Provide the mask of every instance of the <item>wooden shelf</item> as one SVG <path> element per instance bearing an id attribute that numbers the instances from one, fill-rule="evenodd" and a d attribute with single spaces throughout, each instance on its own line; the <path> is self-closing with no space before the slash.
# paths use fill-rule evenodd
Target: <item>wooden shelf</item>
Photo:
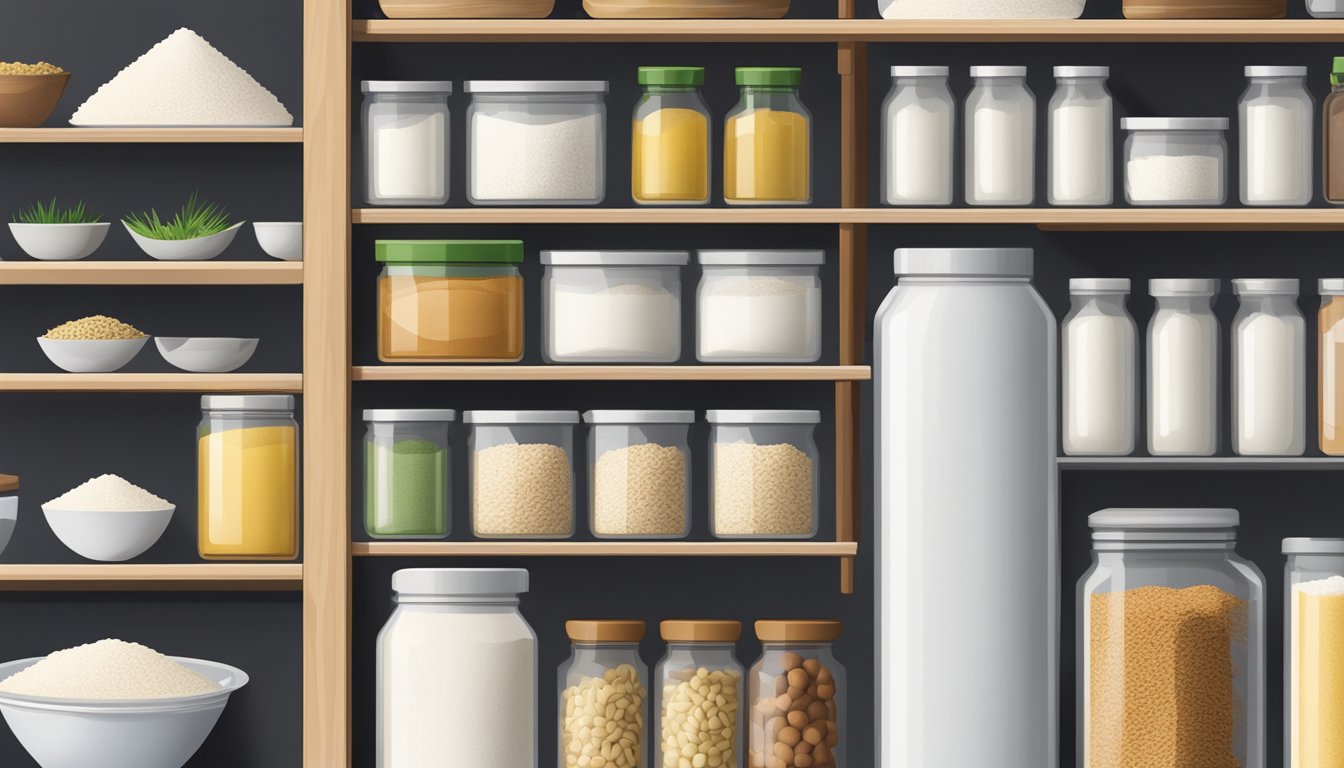
<path id="1" fill-rule="evenodd" d="M 745 207 L 723 208 L 680 208 L 658 207 L 634 208 L 498 208 L 474 207 L 470 208 L 369 208 L 352 210 L 352 222 L 357 224 L 710 224 L 833 224 L 841 222 L 842 217 L 854 218 L 855 210 L 801 207 L 787 208 Z"/>
<path id="2" fill-rule="evenodd" d="M 725 541 L 703 542 L 669 541 L 613 541 L 591 542 L 557 541 L 481 541 L 459 542 L 424 541 L 375 542 L 354 542 L 351 553 L 356 556 L 443 556 L 466 557 L 561 556 L 681 556 L 707 557 L 728 556 L 753 557 L 773 556 L 788 557 L 854 557 L 857 553 L 857 542 L 779 541 Z"/>
<path id="3" fill-rule="evenodd" d="M 235 262 L 83 261 L 61 262 L 26 261 L 0 261 L 0 285 L 300 285 L 303 280 L 303 264 L 299 262 Z"/>
<path id="4" fill-rule="evenodd" d="M 701 365 L 673 366 L 572 366 L 564 365 L 528 366 L 507 364 L 495 366 L 469 365 L 402 365 L 354 366 L 351 377 L 355 381 L 725 381 L 865 381 L 871 379 L 871 368 L 867 366 L 824 366 L 810 365 L 788 366 L 723 366 Z"/>
<path id="5" fill-rule="evenodd" d="M 212 143 L 228 144 L 247 143 L 303 143 L 304 128 L 63 128 L 0 128 L 0 144 L 9 143 L 116 143 L 189 144 Z"/>
<path id="6" fill-rule="evenodd" d="M 300 393 L 302 389 L 302 374 L 258 374 L 236 373 L 214 374 L 170 373 L 145 374 L 129 373 L 88 374 L 57 373 L 0 373 L 0 392 L 197 392 Z"/>
<path id="7" fill-rule="evenodd" d="M 1240 456 L 1196 457 L 1103 457 L 1070 456 L 1058 458 L 1060 470 L 1126 470 L 1135 471 L 1158 470 L 1190 470 L 1235 471 L 1258 470 L 1302 471 L 1344 471 L 1344 458 L 1322 457 L 1244 457 Z"/>
<path id="8" fill-rule="evenodd" d="M 303 566 L 295 563 L 269 564 L 198 563 L 162 565 L 142 564 L 0 565 L 0 591 L 74 590 L 80 591 L 131 590 L 158 591 L 181 591 L 200 590 L 223 591 L 297 591 L 302 588 Z"/>

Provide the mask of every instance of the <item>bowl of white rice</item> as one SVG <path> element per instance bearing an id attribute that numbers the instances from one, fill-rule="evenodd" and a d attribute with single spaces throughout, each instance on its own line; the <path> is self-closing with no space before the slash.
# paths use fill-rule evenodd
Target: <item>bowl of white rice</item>
<path id="1" fill-rule="evenodd" d="M 141 555 L 158 541 L 171 521 L 176 506 L 116 475 L 106 474 L 93 478 L 41 506 L 47 522 L 60 541 L 77 554 L 88 559 L 103 562 L 122 562 Z"/>

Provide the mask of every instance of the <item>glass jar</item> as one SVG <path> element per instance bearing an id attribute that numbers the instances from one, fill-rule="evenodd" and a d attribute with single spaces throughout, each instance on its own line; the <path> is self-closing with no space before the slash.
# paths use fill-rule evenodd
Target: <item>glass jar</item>
<path id="1" fill-rule="evenodd" d="M 1078 767 L 1111 768 L 1122 766 L 1265 766 L 1265 620 L 1264 579 L 1257 567 L 1234 552 L 1238 512 L 1231 509 L 1106 509 L 1089 516 L 1093 543 L 1092 565 L 1078 583 Z"/>
<path id="2" fill-rule="evenodd" d="M 545 267 L 542 296 L 545 322 L 544 360 L 548 363 L 674 363 L 681 359 L 682 347 L 681 270 L 689 261 L 689 253 L 682 251 L 542 251 L 540 260 Z"/>
<path id="3" fill-rule="evenodd" d="M 638 81 L 644 92 L 634 110 L 632 148 L 632 197 L 635 203 L 645 205 L 690 204 L 699 205 L 708 204 L 710 193 L 710 160 L 711 148 L 710 111 L 699 90 L 704 81 L 704 69 L 700 67 L 638 67 Z"/>
<path id="4" fill-rule="evenodd" d="M 1344 660 L 1338 658 L 1344 651 L 1344 538 L 1285 538 L 1281 550 L 1287 557 L 1285 572 L 1284 661 L 1284 768 L 1326 768 L 1344 762 L 1344 732 L 1339 726 L 1340 705 L 1344 700 Z"/>
<path id="5" fill-rule="evenodd" d="M 1318 390 L 1319 448 L 1325 455 L 1344 456 L 1344 278 L 1322 278 L 1318 283 L 1321 305 L 1318 315 Z"/>
<path id="6" fill-rule="evenodd" d="M 392 582 L 397 607 L 377 637 L 377 768 L 423 768 L 434 765 L 505 766 L 531 768 L 538 767 L 538 669 L 537 636 L 519 611 L 519 594 L 528 591 L 528 571 L 521 569 L 405 569 L 394 572 Z"/>
<path id="7" fill-rule="evenodd" d="M 736 71 L 736 83 L 741 89 L 740 100 L 726 117 L 724 185 L 725 201 L 731 205 L 800 205 L 811 203 L 811 115 L 798 97 L 803 70 L 790 67 L 738 67 Z"/>
<path id="8" fill-rule="evenodd" d="M 364 94 L 362 126 L 365 148 L 365 200 L 369 205 L 430 206 L 447 204 L 449 197 L 449 158 L 450 116 L 448 100 L 454 90 L 450 81 L 362 81 L 361 89 Z"/>
<path id="9" fill-rule="evenodd" d="M 1306 66 L 1247 66 L 1244 71 L 1249 83 L 1238 104 L 1240 135 L 1240 200 L 1243 205 L 1306 206 L 1312 201 L 1314 171 L 1312 148 L 1315 120 L 1314 101 L 1305 86 Z"/>
<path id="10" fill-rule="evenodd" d="M 1049 167 L 1047 196 L 1050 205 L 1085 206 L 1104 206 L 1113 203 L 1113 100 L 1106 83 L 1109 73 L 1109 66 L 1056 66 L 1054 70 L 1056 89 L 1049 103 Z"/>
<path id="11" fill-rule="evenodd" d="M 1331 89 L 1323 104 L 1323 156 L 1324 196 L 1327 202 L 1335 204 L 1344 203 L 1344 57 L 1335 57 L 1332 61 L 1332 72 L 1330 77 Z"/>
<path id="12" fill-rule="evenodd" d="M 1157 299 L 1157 307 L 1148 327 L 1147 369 L 1148 449 L 1153 456 L 1170 455 L 1211 456 L 1217 453 L 1219 444 L 1219 325 L 1211 307 L 1218 288 L 1217 279 L 1154 279 L 1149 282 L 1149 294 Z"/>
<path id="13" fill-rule="evenodd" d="M 0 554 L 7 547 L 16 526 L 19 496 L 20 478 L 14 475 L 0 474 Z"/>
<path id="14" fill-rule="evenodd" d="M 819 474 L 820 457 L 814 438 L 815 427 L 820 421 L 820 412 L 805 410 L 710 410 L 706 419 L 712 427 L 710 460 L 711 510 L 711 533 L 716 538 L 806 539 L 816 536 L 818 526 Z"/>
<path id="15" fill-rule="evenodd" d="M 889 205 L 951 205 L 953 198 L 953 157 L 956 105 L 947 82 L 949 69 L 945 66 L 892 66 L 892 87 L 883 104 L 882 181 L 882 200 Z"/>
<path id="16" fill-rule="evenodd" d="M 1126 199 L 1129 204 L 1144 206 L 1221 205 L 1226 201 L 1227 147 L 1224 134 L 1229 124 L 1228 118 L 1123 118 L 1121 128 L 1130 132 L 1125 142 L 1125 183 Z"/>
<path id="17" fill-rule="evenodd" d="M 452 410 L 418 409 L 380 409 L 362 411 L 367 427 L 364 443 L 364 513 L 366 534 L 375 538 L 436 539 L 447 537 L 450 532 L 449 500 L 450 496 L 450 454 L 449 429 L 457 414 Z"/>
<path id="18" fill-rule="evenodd" d="M 596 410 L 584 413 L 584 421 L 591 425 L 590 451 L 591 531 L 596 538 L 629 538 L 668 539 L 685 538 L 690 533 L 690 467 L 689 430 L 695 419 L 695 411 L 630 411 Z"/>
<path id="19" fill-rule="evenodd" d="M 376 242 L 376 261 L 385 265 L 378 279 L 378 353 L 382 362 L 517 362 L 523 356 L 523 281 L 519 266 L 524 259 L 522 241 L 418 240 L 380 240 Z"/>
<path id="20" fill-rule="evenodd" d="M 655 711 L 654 768 L 694 768 L 698 761 L 704 768 L 715 764 L 725 768 L 745 768 L 741 757 L 743 744 L 742 727 L 743 668 L 734 655 L 735 645 L 741 634 L 741 622 L 713 620 L 668 620 L 660 623 L 661 636 L 667 643 L 667 653 L 655 668 Z"/>
<path id="21" fill-rule="evenodd" d="M 1069 283 L 1073 306 L 1063 322 L 1062 336 L 1063 382 L 1063 451 L 1069 455 L 1128 455 L 1134 451 L 1137 416 L 1137 325 L 1124 306 L 1131 283 L 1125 278 L 1073 278 Z"/>
<path id="22" fill-rule="evenodd" d="M 1305 321 L 1296 304 L 1299 282 L 1295 279 L 1244 279 L 1233 279 L 1234 293 L 1240 297 L 1240 306 L 1233 321 L 1232 340 L 1233 449 L 1241 455 L 1301 456 L 1305 448 Z"/>
<path id="23" fill-rule="evenodd" d="M 606 81 L 479 81 L 467 81 L 463 89 L 473 97 L 467 114 L 468 136 L 468 199 L 475 205 L 597 205 L 605 198 L 606 114 L 605 95 L 609 89 Z"/>
<path id="24" fill-rule="evenodd" d="M 831 645 L 840 636 L 841 624 L 837 621 L 758 621 L 755 626 L 757 636 L 762 644 L 762 654 L 749 673 L 750 721 L 748 750 L 751 766 L 777 765 L 771 758 L 777 758 L 785 765 L 812 768 L 840 768 L 845 765 L 844 757 L 846 672 L 833 655 Z"/>
<path id="25" fill-rule="evenodd" d="M 820 269 L 826 259 L 823 251 L 754 250 L 708 250 L 697 252 L 703 271 L 697 294 L 697 359 L 701 362 L 736 363 L 815 363 L 821 357 L 822 299 Z"/>
<path id="26" fill-rule="evenodd" d="M 295 559 L 298 553 L 298 427 L 294 417 L 293 395 L 208 395 L 201 398 L 202 420 L 198 428 L 198 553 L 203 559 Z"/>
<path id="27" fill-rule="evenodd" d="M 469 449 L 471 457 L 473 535 L 480 538 L 568 538 L 574 534 L 574 502 L 573 433 L 580 416 L 576 411 L 467 411 L 463 421 L 470 426 Z"/>
<path id="28" fill-rule="evenodd" d="M 614 620 L 592 621 L 569 620 L 564 626 L 572 644 L 571 656 L 558 668 L 559 708 L 559 768 L 578 768 L 592 765 L 596 759 L 599 765 L 614 768 L 640 768 L 645 765 L 645 732 L 648 710 L 648 669 L 640 658 L 639 644 L 645 633 L 645 622 L 636 620 Z"/>
<path id="29" fill-rule="evenodd" d="M 1035 98 L 1026 83 L 1027 68 L 1020 66 L 973 66 L 970 72 L 976 83 L 965 101 L 965 146 L 966 202 L 970 205 L 1030 205 L 1034 199 L 1035 149 Z"/>

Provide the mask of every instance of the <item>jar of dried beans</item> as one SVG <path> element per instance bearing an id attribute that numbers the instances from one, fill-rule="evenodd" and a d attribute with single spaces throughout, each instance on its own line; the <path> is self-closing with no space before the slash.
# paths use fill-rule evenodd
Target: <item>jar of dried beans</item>
<path id="1" fill-rule="evenodd" d="M 1079 768 L 1186 768 L 1190 766 L 1261 768 L 1265 765 L 1265 727 L 1264 578 L 1255 565 L 1234 553 L 1238 511 L 1230 509 L 1108 509 L 1092 514 L 1093 564 L 1079 583 L 1078 628 Z"/>
<path id="2" fill-rule="evenodd" d="M 668 644 L 666 656 L 659 662 L 654 675 L 656 728 L 654 746 L 654 768 L 742 768 L 741 702 L 743 694 L 743 669 L 734 656 L 735 644 L 741 633 L 741 622 L 708 620 L 671 620 L 660 623 L 661 635 Z"/>
<path id="3" fill-rule="evenodd" d="M 639 655 L 639 643 L 645 635 L 645 622 L 636 620 L 571 621 L 564 626 L 572 644 L 572 656 L 559 668 L 559 768 L 582 768 L 596 765 L 611 768 L 640 768 L 647 764 L 645 759 L 648 671 Z"/>
<path id="4" fill-rule="evenodd" d="M 800 539 L 816 536 L 818 521 L 819 453 L 812 434 L 821 417 L 818 411 L 760 410 L 711 410 L 706 415 L 712 427 L 711 450 L 711 532 L 717 538 L 755 538 Z"/>
<path id="5" fill-rule="evenodd" d="M 756 634 L 763 646 L 763 654 L 749 673 L 750 726 L 748 751 L 751 768 L 839 768 L 843 763 L 845 669 L 834 659 L 830 645 L 839 637 L 841 626 L 838 621 L 757 621 Z"/>

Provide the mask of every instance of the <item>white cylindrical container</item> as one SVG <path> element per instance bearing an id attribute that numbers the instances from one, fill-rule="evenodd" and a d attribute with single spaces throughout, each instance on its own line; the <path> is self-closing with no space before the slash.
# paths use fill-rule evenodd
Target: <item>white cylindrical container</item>
<path id="1" fill-rule="evenodd" d="M 703 272 L 697 292 L 697 359 L 702 362 L 727 363 L 815 363 L 821 356 L 822 294 L 819 271 L 824 261 L 824 251 L 790 250 L 707 250 L 697 252 Z"/>
<path id="2" fill-rule="evenodd" d="M 1232 341 L 1233 449 L 1240 455 L 1300 456 L 1305 450 L 1305 363 L 1306 349 L 1305 320 L 1296 303 L 1299 287 L 1298 279 L 1262 279 L 1245 278 L 1233 280 L 1234 292 L 1240 299 L 1240 306 L 1233 322 Z"/>
<path id="3" fill-rule="evenodd" d="M 1316 171 L 1313 162 L 1313 141 L 1316 129 L 1314 102 L 1304 83 L 1308 68 L 1302 66 L 1247 66 L 1244 71 L 1249 83 L 1238 104 L 1240 132 L 1240 198 L 1243 205 L 1304 206 L 1311 202 Z"/>
<path id="4" fill-rule="evenodd" d="M 673 363 L 680 359 L 682 350 L 681 270 L 689 261 L 689 253 L 682 251 L 542 251 L 541 262 L 546 267 L 543 282 L 543 313 L 545 326 L 543 356 L 547 363 Z"/>
<path id="5" fill-rule="evenodd" d="M 1026 68 L 1019 66 L 975 66 L 970 69 L 976 84 L 967 98 L 965 108 L 966 202 L 971 205 L 1030 205 L 1034 198 L 1035 148 L 1035 98 L 1026 83 Z"/>
<path id="6" fill-rule="evenodd" d="M 482 768 L 538 768 L 538 676 L 537 637 L 520 612 L 518 595 L 528 590 L 528 571 L 521 569 L 406 569 L 395 572 L 392 581 L 397 607 L 377 638 L 377 768 L 449 768 L 468 764 Z"/>
<path id="7" fill-rule="evenodd" d="M 1057 86 L 1049 104 L 1049 155 L 1048 200 L 1051 205 L 1110 205 L 1113 200 L 1113 99 L 1106 86 L 1109 66 L 1060 66 L 1053 68 Z"/>
<path id="8" fill-rule="evenodd" d="M 1157 306 L 1148 328 L 1147 368 L 1148 448 L 1152 455 L 1212 456 L 1218 451 L 1219 386 L 1219 326 L 1212 310 L 1212 301 L 1219 287 L 1216 279 L 1154 279 L 1149 282 L 1149 294 L 1157 299 Z"/>
<path id="9" fill-rule="evenodd" d="M 1317 18 L 1344 18 L 1344 0 L 1306 0 L 1306 9 L 1310 16 Z"/>
<path id="10" fill-rule="evenodd" d="M 953 155 L 956 105 L 947 83 L 948 66 L 892 66 L 892 87 L 883 105 L 882 182 L 882 200 L 889 205 L 950 205 L 953 200 Z"/>
<path id="11" fill-rule="evenodd" d="M 1121 128 L 1129 133 L 1125 143 L 1125 200 L 1132 205 L 1172 206 L 1191 205 L 1221 205 L 1226 201 L 1227 147 L 1224 134 L 1229 124 L 1228 118 L 1122 118 Z"/>
<path id="12" fill-rule="evenodd" d="M 1059 568 L 1056 453 L 1056 322 L 1031 284 L 1032 252 L 1028 249 L 905 249 L 896 251 L 896 273 L 901 277 L 876 316 L 877 498 L 879 675 L 879 767 L 884 768 L 1054 768 L 1058 763 L 1058 646 Z"/>
<path id="13" fill-rule="evenodd" d="M 1134 451 L 1137 413 L 1137 325 L 1124 306 L 1131 282 L 1124 278 L 1076 278 L 1069 281 L 1073 305 L 1064 321 L 1061 336 L 1063 368 L 1063 411 L 1062 448 L 1067 455 L 1128 455 Z"/>
<path id="14" fill-rule="evenodd" d="M 365 201 L 371 205 L 444 205 L 449 199 L 449 156 L 450 116 L 448 100 L 454 90 L 451 81 L 363 81 L 360 86 L 364 96 L 362 127 L 365 147 Z"/>

